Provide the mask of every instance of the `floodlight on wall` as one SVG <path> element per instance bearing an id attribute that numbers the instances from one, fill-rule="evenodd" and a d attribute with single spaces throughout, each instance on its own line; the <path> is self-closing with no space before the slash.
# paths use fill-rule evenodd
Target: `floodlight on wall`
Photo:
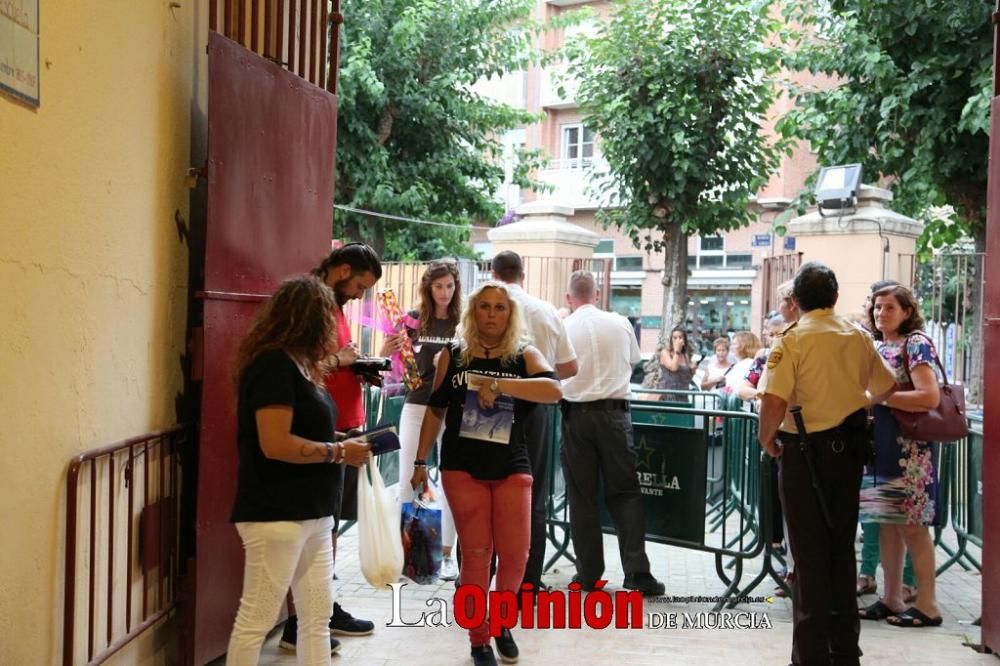
<path id="1" fill-rule="evenodd" d="M 835 215 L 839 217 L 854 213 L 856 209 L 858 194 L 861 186 L 862 172 L 862 164 L 850 164 L 822 168 L 817 179 L 817 184 L 814 191 L 820 215 L 825 217 L 824 212 L 836 211 Z"/>

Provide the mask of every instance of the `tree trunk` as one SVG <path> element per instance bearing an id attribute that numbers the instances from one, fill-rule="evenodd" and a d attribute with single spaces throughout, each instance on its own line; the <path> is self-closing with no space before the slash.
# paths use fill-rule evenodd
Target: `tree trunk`
<path id="1" fill-rule="evenodd" d="M 687 290 L 688 266 L 687 236 L 683 232 L 679 223 L 669 224 L 664 235 L 664 254 L 665 264 L 662 282 L 664 288 L 663 315 L 661 327 L 660 344 L 669 339 L 671 329 L 678 325 L 686 328 L 686 310 L 688 298 Z"/>
<path id="2" fill-rule="evenodd" d="M 664 289 L 662 314 L 661 331 L 654 356 L 646 366 L 645 386 L 651 387 L 655 386 L 654 376 L 658 375 L 659 363 L 659 353 L 668 343 L 671 330 L 678 324 L 686 329 L 686 319 L 688 264 L 687 238 L 678 222 L 666 225 L 664 236 L 664 257 L 665 263 L 662 284 Z"/>

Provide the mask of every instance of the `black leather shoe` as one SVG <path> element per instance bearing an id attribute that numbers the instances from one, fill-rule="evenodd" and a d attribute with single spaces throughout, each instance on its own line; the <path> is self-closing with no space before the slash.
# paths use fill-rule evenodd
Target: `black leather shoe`
<path id="1" fill-rule="evenodd" d="M 589 592 L 595 589 L 595 581 L 588 581 L 583 579 L 580 574 L 575 574 L 572 579 L 571 583 L 577 583 L 581 585 L 583 591 Z"/>
<path id="2" fill-rule="evenodd" d="M 623 585 L 627 589 L 636 590 L 641 592 L 643 596 L 662 596 L 665 592 L 665 585 L 657 580 L 648 572 L 635 572 L 637 573 L 626 574 Z"/>
<path id="3" fill-rule="evenodd" d="M 487 644 L 471 648 L 471 655 L 473 660 L 474 666 L 498 666 L 491 646 Z"/>
<path id="4" fill-rule="evenodd" d="M 511 631 L 507 628 L 502 628 L 500 635 L 495 638 L 496 648 L 502 662 L 509 664 L 513 664 L 518 662 L 519 654 L 518 648 L 512 636 Z"/>

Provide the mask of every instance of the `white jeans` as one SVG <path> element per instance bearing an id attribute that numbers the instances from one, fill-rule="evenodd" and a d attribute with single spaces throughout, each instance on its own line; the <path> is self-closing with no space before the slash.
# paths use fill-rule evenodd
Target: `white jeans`
<path id="1" fill-rule="evenodd" d="M 329 623 L 333 608 L 332 576 L 333 572 L 332 530 L 334 526 L 333 517 L 305 521 L 245 522 L 235 524 L 245 549 L 245 565 L 243 590 L 227 653 L 227 663 L 231 666 L 253 666 L 257 664 L 264 639 L 275 624 L 288 589 L 292 589 L 298 617 L 297 664 L 330 665 L 330 638 Z"/>
<path id="2" fill-rule="evenodd" d="M 400 504 L 410 502 L 416 497 L 410 482 L 418 447 L 421 425 L 428 406 L 409 403 L 405 403 L 401 412 L 399 432 L 400 443 L 399 464 L 400 475 L 398 492 Z M 444 494 L 443 485 L 437 487 L 442 513 L 442 544 L 444 548 L 454 547 L 456 540 L 456 531 L 452 514 Z M 441 435 L 445 427 L 442 420 L 441 429 L 437 434 L 436 443 L 440 460 Z"/>

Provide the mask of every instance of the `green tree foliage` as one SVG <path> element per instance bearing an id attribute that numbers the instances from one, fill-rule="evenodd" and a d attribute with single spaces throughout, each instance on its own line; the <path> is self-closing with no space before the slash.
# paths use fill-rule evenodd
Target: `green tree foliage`
<path id="1" fill-rule="evenodd" d="M 687 236 L 695 234 L 709 235 L 747 225 L 755 218 L 748 205 L 779 163 L 781 146 L 769 141 L 762 125 L 777 90 L 770 77 L 779 63 L 781 53 L 767 42 L 778 27 L 769 17 L 767 3 L 730 0 L 627 0 L 614 5 L 614 13 L 595 38 L 582 41 L 570 51 L 571 74 L 581 82 L 576 98 L 583 110 L 586 124 L 597 131 L 601 153 L 610 165 L 604 189 L 614 205 L 599 212 L 600 221 L 626 231 L 638 248 L 665 253 L 663 328 L 667 332 L 676 322 L 684 322 L 687 299 Z"/>
<path id="2" fill-rule="evenodd" d="M 791 86 L 797 105 L 777 126 L 785 136 L 807 139 L 824 166 L 858 162 L 864 165 L 866 183 L 888 178 L 895 196 L 894 209 L 928 222 L 922 241 L 924 249 L 952 244 L 967 232 L 976 237 L 980 250 L 985 229 L 987 164 L 992 65 L 991 0 L 912 0 L 904 3 L 896 0 L 795 0 L 786 9 L 786 18 L 803 29 L 790 47 L 787 62 L 788 69 L 829 75 L 834 85 L 826 89 Z M 949 204 L 956 210 L 955 218 L 925 216 L 929 207 Z"/>
<path id="3" fill-rule="evenodd" d="M 496 222 L 505 212 L 494 196 L 504 177 L 500 142 L 503 132 L 535 120 L 526 112 L 488 100 L 473 90 L 474 83 L 524 68 L 532 56 L 538 26 L 531 19 L 534 0 L 345 0 L 339 90 L 336 200 L 339 204 L 407 217 L 464 225 Z M 334 235 L 370 242 L 388 259 L 425 259 L 450 254 L 468 254 L 468 230 L 378 220 L 340 211 L 335 214 Z M 524 153 L 514 172 L 514 182 L 526 188 L 533 186 L 527 175 L 540 162 L 537 153 Z"/>

